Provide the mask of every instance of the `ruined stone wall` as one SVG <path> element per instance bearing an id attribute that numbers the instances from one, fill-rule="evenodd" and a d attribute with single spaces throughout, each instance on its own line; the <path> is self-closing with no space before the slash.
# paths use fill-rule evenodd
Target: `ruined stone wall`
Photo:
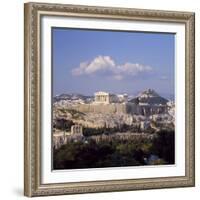
<path id="1" fill-rule="evenodd" d="M 83 112 L 88 112 L 110 114 L 115 113 L 119 114 L 121 113 L 128 114 L 132 114 L 148 116 L 154 114 L 166 113 L 167 111 L 167 106 L 162 106 L 142 105 L 138 105 L 131 103 L 122 104 L 118 103 L 114 103 L 112 104 L 82 104 L 74 106 L 73 105 L 73 109 L 85 113 Z"/>
<path id="2" fill-rule="evenodd" d="M 73 109 L 74 109 L 81 112 L 87 112 L 102 113 L 106 114 L 107 113 L 111 113 L 109 114 L 116 113 L 124 113 L 126 114 L 131 113 L 136 114 L 138 111 L 137 105 L 131 104 L 133 105 L 123 104 L 116 103 L 114 104 L 82 104 L 74 106 Z"/>

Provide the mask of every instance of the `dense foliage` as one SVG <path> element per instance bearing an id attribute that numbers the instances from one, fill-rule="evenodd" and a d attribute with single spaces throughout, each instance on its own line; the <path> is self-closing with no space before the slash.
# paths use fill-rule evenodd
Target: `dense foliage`
<path id="1" fill-rule="evenodd" d="M 67 120 L 63 118 L 59 119 L 56 119 L 54 125 L 53 123 L 53 128 L 54 128 L 66 131 L 70 131 L 71 130 L 71 126 L 74 125 L 73 121 L 71 120 Z"/>
<path id="2" fill-rule="evenodd" d="M 89 168 L 109 167 L 130 166 L 148 165 L 159 164 L 174 164 L 175 152 L 174 136 L 174 132 L 165 131 L 161 131 L 152 139 L 139 139 L 128 141 L 130 140 L 121 140 L 117 139 L 110 141 L 101 141 L 97 142 L 89 139 L 87 140 L 72 142 L 66 144 L 62 146 L 58 149 L 54 149 L 53 159 L 54 159 L 53 165 L 55 169 L 66 169 Z M 154 154 L 155 159 L 151 159 Z"/>
<path id="3" fill-rule="evenodd" d="M 122 124 L 120 127 L 106 128 L 107 127 L 101 128 L 92 128 L 84 127 L 83 131 L 83 135 L 87 137 L 88 136 L 96 135 L 100 135 L 104 134 L 106 135 L 110 135 L 114 133 L 120 132 L 121 133 L 129 131 L 130 132 L 137 132 L 137 133 L 141 132 L 141 130 L 139 126 L 130 126 L 126 124 Z"/>

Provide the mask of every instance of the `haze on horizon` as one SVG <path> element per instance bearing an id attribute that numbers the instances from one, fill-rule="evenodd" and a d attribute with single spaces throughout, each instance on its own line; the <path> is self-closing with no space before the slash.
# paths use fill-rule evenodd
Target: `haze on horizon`
<path id="1" fill-rule="evenodd" d="M 52 56 L 53 62 L 53 96 L 64 93 L 77 93 L 87 95 L 92 95 L 97 91 L 105 91 L 113 93 L 120 93 L 135 94 L 148 88 L 152 88 L 157 92 L 165 97 L 170 96 L 174 96 L 175 86 L 174 87 L 175 60 L 174 56 L 175 52 L 175 38 L 174 34 L 162 33 L 153 33 L 112 31 L 88 30 L 73 29 L 53 28 L 52 34 L 53 38 Z"/>

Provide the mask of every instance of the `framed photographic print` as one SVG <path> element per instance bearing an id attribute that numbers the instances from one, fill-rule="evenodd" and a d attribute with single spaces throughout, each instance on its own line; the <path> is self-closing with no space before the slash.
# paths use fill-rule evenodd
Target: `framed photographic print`
<path id="1" fill-rule="evenodd" d="M 25 3 L 25 10 L 25 133 L 24 153 L 25 159 L 25 172 L 24 190 L 26 196 L 36 196 L 99 192 L 108 192 L 143 189 L 181 187 L 194 186 L 195 175 L 194 162 L 194 132 L 195 102 L 194 57 L 194 13 L 169 11 L 145 10 L 126 8 L 116 8 L 36 3 Z"/>

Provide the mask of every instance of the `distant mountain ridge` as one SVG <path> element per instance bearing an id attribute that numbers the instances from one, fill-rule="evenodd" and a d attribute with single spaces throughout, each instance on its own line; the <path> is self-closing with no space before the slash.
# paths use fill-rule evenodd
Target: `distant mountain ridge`
<path id="1" fill-rule="evenodd" d="M 57 96 L 53 97 L 53 101 L 56 102 L 62 100 L 76 100 L 80 99 L 84 101 L 90 100 L 94 98 L 93 96 L 89 96 L 76 93 L 71 93 L 67 94 L 65 94 L 55 95 Z"/>

